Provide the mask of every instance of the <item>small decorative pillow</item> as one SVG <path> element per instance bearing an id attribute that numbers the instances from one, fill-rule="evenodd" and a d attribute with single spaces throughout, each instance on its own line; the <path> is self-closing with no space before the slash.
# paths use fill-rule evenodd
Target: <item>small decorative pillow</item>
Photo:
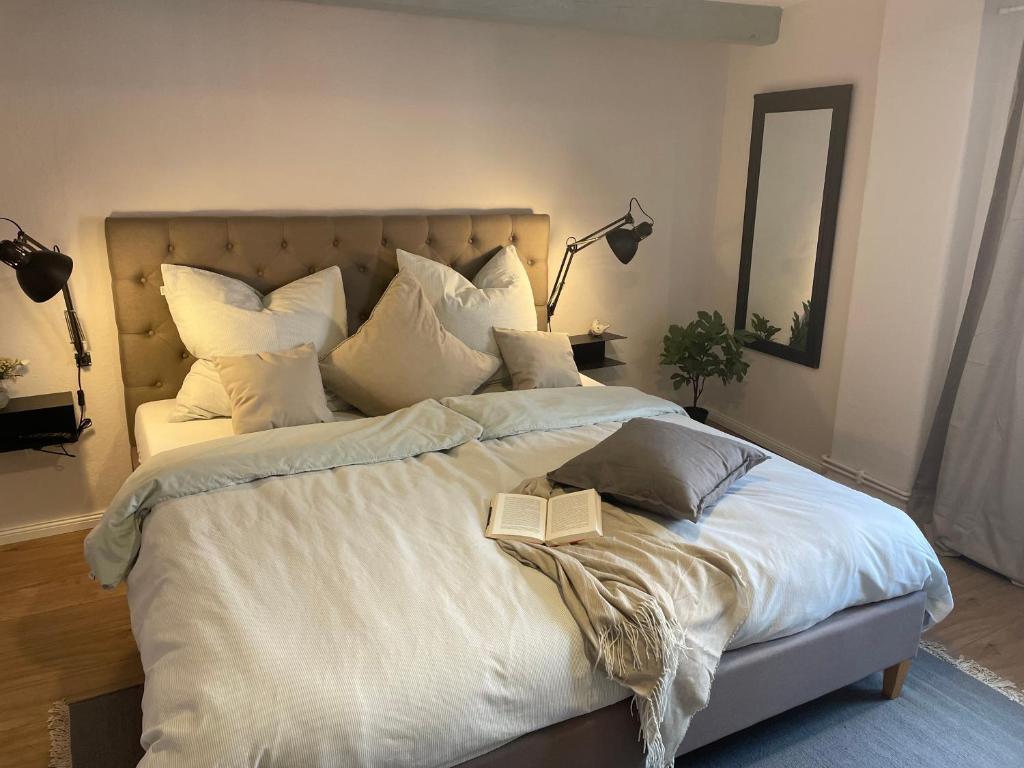
<path id="1" fill-rule="evenodd" d="M 444 329 L 416 280 L 405 272 L 399 272 L 376 305 L 369 318 L 354 335 L 339 345 L 322 360 L 321 371 L 324 381 L 329 388 L 367 415 L 381 415 L 425 400 L 472 393 L 493 375 L 501 362 L 498 358 L 472 349 Z"/>
<path id="2" fill-rule="evenodd" d="M 220 411 L 228 399 L 216 376 L 212 361 L 214 357 L 246 355 L 284 350 L 311 341 L 320 355 L 340 343 L 347 336 L 347 311 L 340 269 L 332 267 L 294 281 L 264 296 L 245 282 L 205 270 L 165 263 L 161 269 L 164 284 L 162 290 L 182 342 L 192 355 L 199 358 L 186 377 L 169 420 L 178 421 L 229 415 Z"/>
<path id="3" fill-rule="evenodd" d="M 548 474 L 549 480 L 579 488 L 593 488 L 627 504 L 674 519 L 698 521 L 701 515 L 724 495 L 731 485 L 753 468 L 768 458 L 766 454 L 739 441 L 688 428 L 680 424 L 652 419 L 639 418 L 628 421 L 613 435 Z"/>
<path id="4" fill-rule="evenodd" d="M 211 360 L 197 360 L 186 376 L 176 398 L 176 403 L 168 418 L 169 422 L 181 422 L 228 417 L 232 415 L 231 400 L 223 385 L 215 362 Z M 330 391 L 324 391 L 329 410 L 333 412 L 351 411 L 352 407 Z"/>
<path id="5" fill-rule="evenodd" d="M 176 403 L 168 418 L 169 422 L 181 422 L 228 417 L 232 415 L 231 399 L 225 389 L 215 362 L 211 360 L 197 360 L 186 376 L 176 398 Z M 352 407 L 332 392 L 325 390 L 324 394 L 326 398 L 328 409 L 333 412 L 351 411 Z"/>
<path id="6" fill-rule="evenodd" d="M 537 315 L 529 278 L 514 246 L 507 246 L 492 257 L 471 282 L 452 268 L 429 259 L 398 249 L 397 256 L 400 270 L 415 278 L 444 328 L 474 350 L 496 356 L 500 353 L 490 330 L 495 327 L 525 330 L 537 330 Z"/>
<path id="7" fill-rule="evenodd" d="M 319 371 L 317 355 L 313 343 L 308 343 L 282 352 L 262 352 L 251 355 L 217 357 L 214 361 L 224 388 L 230 398 L 232 425 L 236 435 L 276 428 L 334 421 L 328 408 Z"/>
<path id="8" fill-rule="evenodd" d="M 513 390 L 580 386 L 581 380 L 574 359 L 568 334 L 536 331 L 521 331 L 494 327 L 493 332 L 503 360 L 511 375 Z"/>

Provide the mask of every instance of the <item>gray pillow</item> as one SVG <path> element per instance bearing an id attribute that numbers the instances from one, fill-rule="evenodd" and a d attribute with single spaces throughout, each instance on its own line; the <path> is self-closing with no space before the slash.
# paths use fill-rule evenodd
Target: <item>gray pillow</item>
<path id="1" fill-rule="evenodd" d="M 579 386 L 581 382 L 568 335 L 563 333 L 512 330 L 494 327 L 493 333 L 502 357 L 510 373 L 514 390 Z"/>
<path id="2" fill-rule="evenodd" d="M 703 512 L 723 496 L 731 485 L 754 467 L 769 458 L 763 452 L 735 440 L 691 429 L 679 424 L 652 419 L 638 418 L 627 422 L 612 436 L 548 474 L 549 480 L 578 488 L 593 488 L 629 505 L 671 518 L 698 521 Z"/>

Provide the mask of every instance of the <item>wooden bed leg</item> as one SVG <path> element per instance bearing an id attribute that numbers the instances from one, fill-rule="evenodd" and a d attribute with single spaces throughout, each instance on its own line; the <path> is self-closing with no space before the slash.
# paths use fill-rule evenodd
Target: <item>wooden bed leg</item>
<path id="1" fill-rule="evenodd" d="M 882 694 L 888 699 L 895 699 L 899 697 L 905 679 L 912 663 L 912 659 L 907 659 L 884 670 L 883 677 Z"/>

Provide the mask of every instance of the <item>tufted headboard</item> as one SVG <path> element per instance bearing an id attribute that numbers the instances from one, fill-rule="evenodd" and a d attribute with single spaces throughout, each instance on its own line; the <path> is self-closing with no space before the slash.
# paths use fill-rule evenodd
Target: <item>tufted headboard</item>
<path id="1" fill-rule="evenodd" d="M 530 277 L 540 328 L 544 328 L 546 295 L 549 217 L 543 214 L 471 214 L 465 215 L 155 217 L 114 217 L 106 219 L 106 234 L 130 439 L 134 446 L 134 414 L 141 403 L 174 397 L 194 360 L 182 344 L 161 292 L 161 263 L 176 263 L 210 270 L 246 281 L 264 294 L 294 280 L 335 264 L 342 269 L 351 334 L 367 317 L 397 270 L 396 247 L 445 263 L 471 278 L 500 247 L 514 243 Z"/>

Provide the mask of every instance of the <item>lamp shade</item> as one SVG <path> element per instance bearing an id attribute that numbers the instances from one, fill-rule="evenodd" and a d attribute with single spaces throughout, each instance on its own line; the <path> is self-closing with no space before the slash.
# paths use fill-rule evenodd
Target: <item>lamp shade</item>
<path id="1" fill-rule="evenodd" d="M 71 258 L 61 253 L 48 250 L 41 250 L 22 255 L 21 260 L 16 268 L 17 280 L 23 291 L 29 298 L 38 303 L 45 302 L 61 291 L 68 281 L 73 269 L 73 263 Z"/>
<path id="2" fill-rule="evenodd" d="M 616 227 L 606 235 L 606 241 L 618 260 L 623 264 L 628 264 L 636 254 L 639 242 L 649 236 L 653 231 L 653 225 L 648 222 L 644 222 L 631 228 L 624 226 Z"/>

